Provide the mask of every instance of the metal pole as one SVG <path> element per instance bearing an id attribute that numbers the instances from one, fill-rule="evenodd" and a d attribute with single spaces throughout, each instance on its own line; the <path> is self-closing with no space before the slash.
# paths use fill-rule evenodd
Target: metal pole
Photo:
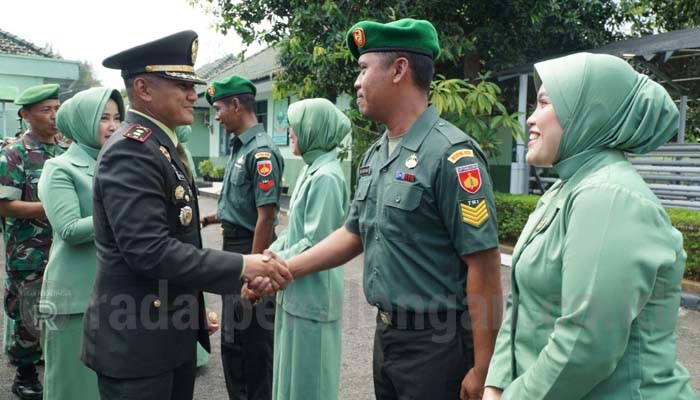
<path id="1" fill-rule="evenodd" d="M 677 143 L 684 143 L 685 137 L 686 121 L 687 109 L 687 105 L 688 95 L 682 95 L 680 99 L 680 121 L 678 133 L 677 138 Z"/>
<path id="2" fill-rule="evenodd" d="M 7 119 L 6 104 L 3 100 L 2 104 L 3 124 L 3 129 L 2 133 L 3 137 L 7 137 L 8 133 L 7 132 Z"/>
<path id="3" fill-rule="evenodd" d="M 519 135 L 516 144 L 516 160 L 511 166 L 511 179 L 510 192 L 516 194 L 526 194 L 528 191 L 529 177 L 529 170 L 525 158 L 525 143 Z M 526 108 L 527 92 L 528 74 L 521 74 L 519 77 L 519 93 L 518 112 L 521 114 L 518 119 L 523 131 L 526 132 Z"/>

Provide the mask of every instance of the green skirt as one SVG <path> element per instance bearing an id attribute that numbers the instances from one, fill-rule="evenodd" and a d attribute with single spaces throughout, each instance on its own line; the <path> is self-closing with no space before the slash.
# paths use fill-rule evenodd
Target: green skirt
<path id="1" fill-rule="evenodd" d="M 322 322 L 297 317 L 284 311 L 282 307 L 277 304 L 275 319 L 273 378 L 272 400 L 332 400 L 337 399 L 340 374 L 341 355 L 342 321 Z"/>
<path id="2" fill-rule="evenodd" d="M 42 345 L 45 363 L 44 372 L 44 400 L 61 400 L 65 399 L 78 400 L 94 400 L 99 398 L 96 373 L 85 366 L 80 359 L 83 330 L 83 314 L 75 314 L 71 315 L 59 315 L 54 320 L 56 329 L 44 329 L 42 333 Z"/>

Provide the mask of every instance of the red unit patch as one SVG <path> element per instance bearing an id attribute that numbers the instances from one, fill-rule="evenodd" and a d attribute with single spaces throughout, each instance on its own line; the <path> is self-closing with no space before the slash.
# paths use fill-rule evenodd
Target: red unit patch
<path id="1" fill-rule="evenodd" d="M 468 164 L 470 165 L 461 166 L 456 168 L 457 175 L 459 183 L 463 190 L 471 194 L 474 194 L 478 192 L 482 185 L 482 181 L 478 164 Z"/>
<path id="2" fill-rule="evenodd" d="M 257 162 L 257 170 L 260 176 L 267 176 L 271 174 L 272 170 L 272 165 L 271 160 L 262 160 Z"/>
<path id="3" fill-rule="evenodd" d="M 258 182 L 258 186 L 261 190 L 266 191 L 270 190 L 274 185 L 274 181 L 272 180 L 263 180 Z"/>

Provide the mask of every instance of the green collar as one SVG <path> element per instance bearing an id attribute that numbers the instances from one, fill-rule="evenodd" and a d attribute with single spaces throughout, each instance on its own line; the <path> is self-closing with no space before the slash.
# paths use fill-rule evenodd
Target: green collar
<path id="1" fill-rule="evenodd" d="M 261 132 L 265 132 L 263 126 L 263 125 L 258 123 L 245 131 L 239 135 L 238 136 L 239 140 L 244 144 L 246 144 L 255 138 L 257 134 Z"/>
<path id="2" fill-rule="evenodd" d="M 319 156 L 308 168 L 307 173 L 309 175 L 313 174 L 314 172 L 324 165 L 329 163 L 337 158 L 337 149 L 332 150 L 327 152 Z"/>
<path id="3" fill-rule="evenodd" d="M 177 146 L 179 142 L 178 141 L 177 136 L 174 131 L 166 126 L 161 122 L 153 117 L 132 108 L 128 111 L 130 111 L 145 118 L 149 120 L 159 127 L 171 140 L 174 146 Z"/>
<path id="4" fill-rule="evenodd" d="M 416 120 L 407 132 L 402 137 L 400 145 L 401 146 L 411 151 L 417 151 L 420 146 L 427 136 L 439 118 L 439 116 L 434 106 L 429 105 L 423 113 Z M 384 142 L 388 142 L 388 136 L 385 134 L 379 144 L 383 144 Z"/>

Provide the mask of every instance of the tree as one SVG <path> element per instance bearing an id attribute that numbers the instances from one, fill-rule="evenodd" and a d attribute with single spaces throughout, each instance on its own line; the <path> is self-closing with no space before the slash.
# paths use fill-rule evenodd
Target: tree
<path id="1" fill-rule="evenodd" d="M 94 71 L 92 65 L 87 61 L 81 61 L 79 65 L 79 77 L 77 81 L 71 86 L 72 95 L 80 91 L 95 87 L 102 86 L 101 81 L 97 79 L 94 75 Z"/>
<path id="2" fill-rule="evenodd" d="M 277 46 L 280 51 L 280 63 L 286 67 L 276 76 L 275 93 L 279 97 L 293 92 L 302 98 L 315 96 L 333 99 L 341 94 L 350 92 L 357 72 L 356 64 L 345 46 L 345 37 L 348 27 L 360 20 L 390 21 L 409 16 L 430 20 L 440 34 L 441 55 L 436 61 L 436 72 L 440 76 L 432 86 L 441 90 L 440 96 L 455 107 L 442 115 L 470 133 L 492 153 L 497 147 L 488 141 L 494 130 L 502 128 L 520 132 L 514 114 L 509 114 L 498 99 L 499 89 L 493 83 L 479 82 L 487 70 L 500 70 L 526 61 L 601 45 L 621 36 L 617 28 L 621 22 L 615 0 L 494 0 L 490 1 L 436 0 L 311 1 L 297 0 L 189 0 L 191 4 L 200 5 L 214 16 L 217 28 L 224 33 L 234 31 L 247 43 L 259 42 Z M 361 119 L 354 108 L 349 112 L 354 124 L 354 155 L 360 156 L 365 145 L 374 140 L 380 129 L 375 124 Z M 434 90 L 430 100 L 437 102 Z"/>

